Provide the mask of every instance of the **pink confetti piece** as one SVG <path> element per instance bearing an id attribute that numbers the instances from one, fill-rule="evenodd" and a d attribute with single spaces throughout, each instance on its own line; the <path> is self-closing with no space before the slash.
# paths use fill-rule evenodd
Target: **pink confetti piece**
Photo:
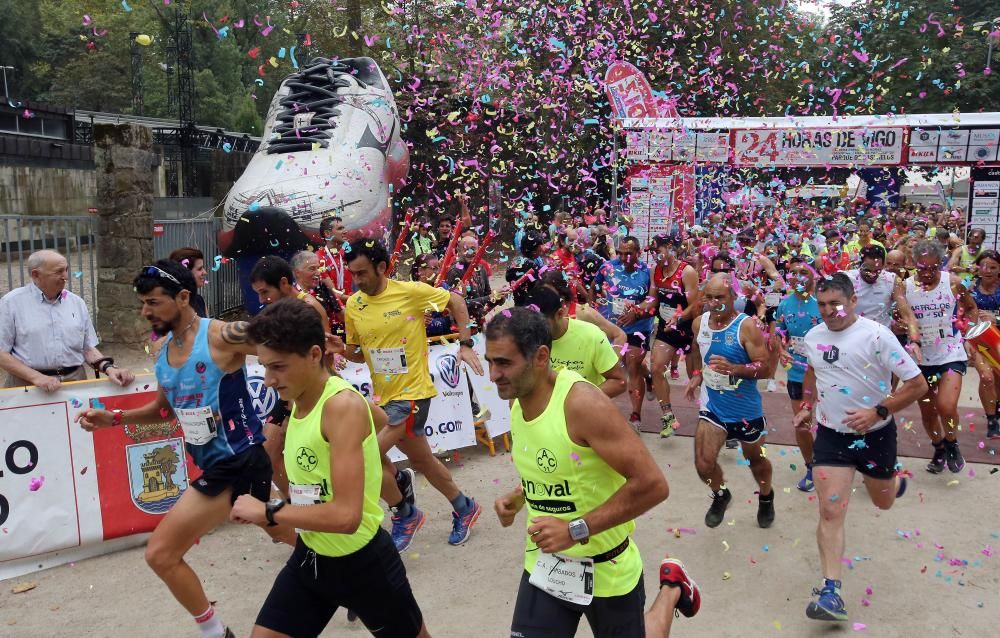
<path id="1" fill-rule="evenodd" d="M 31 479 L 29 486 L 29 491 L 34 492 L 38 491 L 41 488 L 45 481 L 45 476 L 39 476 Z"/>

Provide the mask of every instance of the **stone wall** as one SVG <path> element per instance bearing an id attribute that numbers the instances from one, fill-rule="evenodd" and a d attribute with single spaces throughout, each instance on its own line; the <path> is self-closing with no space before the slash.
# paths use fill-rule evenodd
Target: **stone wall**
<path id="1" fill-rule="evenodd" d="M 97 198 L 96 175 L 92 168 L 76 168 L 10 164 L 0 162 L 0 215 L 85 215 L 90 207 L 94 207 Z"/>
<path id="2" fill-rule="evenodd" d="M 149 331 L 148 323 L 140 317 L 132 282 L 141 268 L 153 261 L 152 219 L 155 157 L 150 130 L 136 125 L 95 125 L 94 129 L 97 194 L 97 207 L 100 218 L 98 237 L 98 273 L 97 294 L 100 301 L 95 327 L 104 343 L 141 347 Z"/>

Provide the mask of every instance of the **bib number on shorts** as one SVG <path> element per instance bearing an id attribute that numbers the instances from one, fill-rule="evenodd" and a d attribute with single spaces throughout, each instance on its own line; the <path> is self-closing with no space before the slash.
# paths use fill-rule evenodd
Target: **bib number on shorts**
<path id="1" fill-rule="evenodd" d="M 321 486 L 317 484 L 313 485 L 300 485 L 289 483 L 289 494 L 291 505 L 313 505 L 322 503 L 321 494 Z"/>
<path id="2" fill-rule="evenodd" d="M 378 374 L 407 374 L 408 370 L 405 349 L 401 347 L 396 348 L 374 348 L 369 351 L 371 361 L 374 372 Z"/>
<path id="3" fill-rule="evenodd" d="M 781 298 L 781 294 L 777 292 L 770 292 L 764 295 L 764 299 L 766 307 L 776 307 L 779 305 Z"/>
<path id="4" fill-rule="evenodd" d="M 718 391 L 732 391 L 737 389 L 739 385 L 738 380 L 731 376 L 722 374 L 714 370 L 707 366 L 705 366 L 702 371 L 704 382 L 708 388 Z"/>
<path id="5" fill-rule="evenodd" d="M 593 599 L 594 573 L 594 564 L 592 559 L 565 556 L 554 554 L 539 553 L 535 566 L 529 579 L 530 584 L 561 600 L 580 605 L 589 605 Z"/>
<path id="6" fill-rule="evenodd" d="M 216 421 L 211 407 L 205 406 L 196 408 L 173 408 L 182 428 L 186 442 L 195 445 L 205 445 L 217 436 Z"/>

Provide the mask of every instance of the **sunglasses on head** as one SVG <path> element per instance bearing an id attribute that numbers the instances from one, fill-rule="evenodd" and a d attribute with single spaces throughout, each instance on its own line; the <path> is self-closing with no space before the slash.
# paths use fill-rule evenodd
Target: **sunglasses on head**
<path id="1" fill-rule="evenodd" d="M 180 286 L 182 285 L 177 278 L 161 269 L 155 266 L 148 266 L 143 269 L 143 274 L 149 276 L 164 278 Z"/>

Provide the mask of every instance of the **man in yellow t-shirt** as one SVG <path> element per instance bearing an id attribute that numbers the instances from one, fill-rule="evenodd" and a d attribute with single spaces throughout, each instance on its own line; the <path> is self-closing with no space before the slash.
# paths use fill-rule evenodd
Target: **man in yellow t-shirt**
<path id="1" fill-rule="evenodd" d="M 413 469 L 424 474 L 428 481 L 452 503 L 454 520 L 448 544 L 459 545 L 466 541 L 482 507 L 458 488 L 447 468 L 434 456 L 426 439 L 424 429 L 431 400 L 437 393 L 429 372 L 427 336 L 423 316 L 425 312 L 449 310 L 457 325 L 460 339 L 459 361 L 468 364 L 476 374 L 484 374 L 478 358 L 473 350 L 466 304 L 460 296 L 419 282 L 402 282 L 389 279 L 387 275 L 389 256 L 385 246 L 378 240 L 363 238 L 352 243 L 344 256 L 357 291 L 351 295 L 345 306 L 346 358 L 354 362 L 367 364 L 372 375 L 374 400 L 389 416 L 389 425 L 378 433 L 385 473 L 381 494 L 392 510 L 392 536 L 398 551 L 406 551 L 426 517 L 415 505 L 412 487 L 412 474 L 397 471 L 384 455 L 394 445 L 407 456 Z"/>
<path id="2" fill-rule="evenodd" d="M 581 375 L 584 379 L 597 386 L 611 399 L 626 391 L 626 376 L 617 353 L 602 330 L 595 325 L 570 318 L 558 293 L 552 288 L 544 284 L 536 284 L 526 299 L 524 305 L 532 309 L 536 308 L 548 321 L 553 338 L 549 361 L 554 370 L 569 369 Z"/>

